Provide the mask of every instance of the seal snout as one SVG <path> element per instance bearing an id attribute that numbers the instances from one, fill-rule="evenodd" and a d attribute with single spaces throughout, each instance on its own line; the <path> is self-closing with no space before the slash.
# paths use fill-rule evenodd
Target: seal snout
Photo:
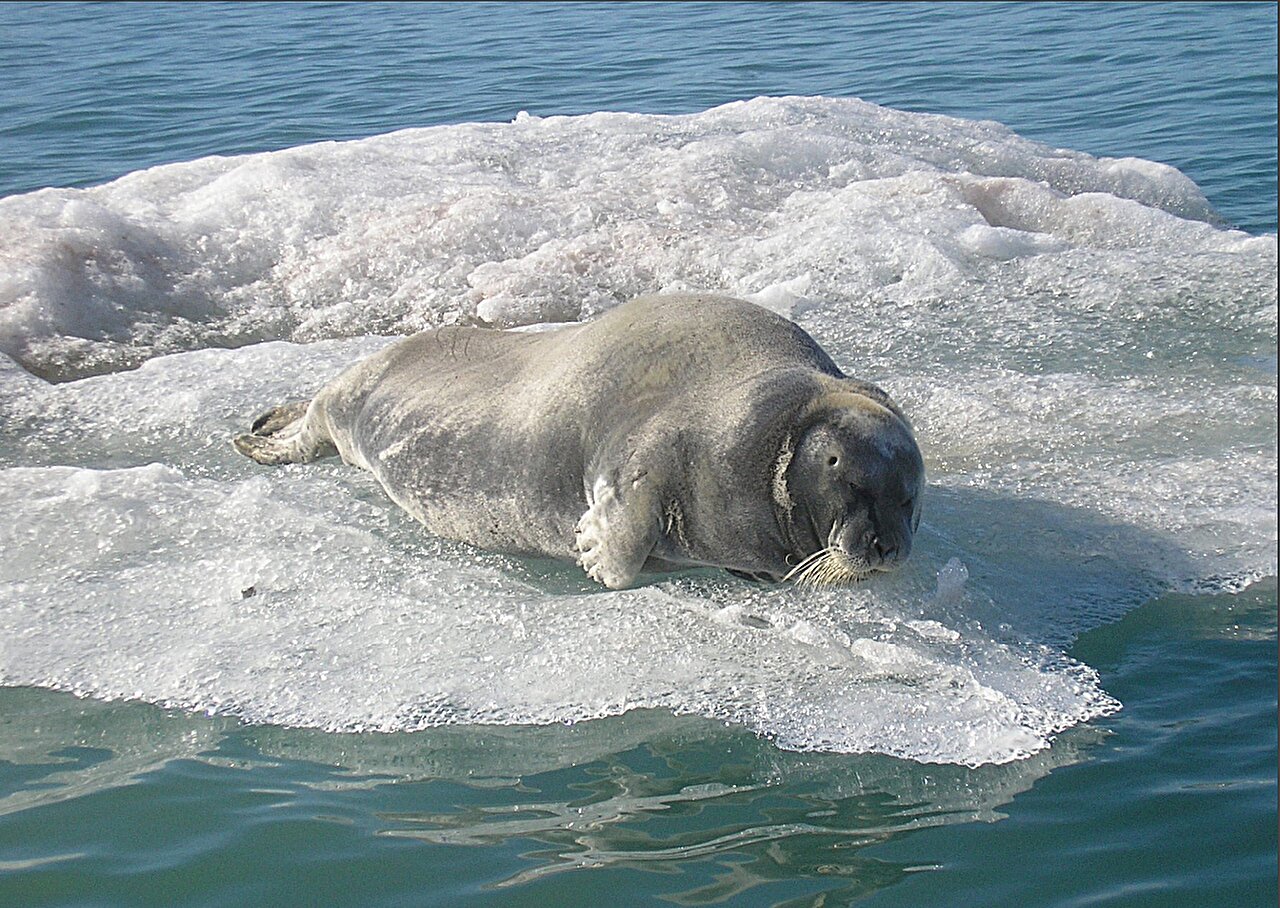
<path id="1" fill-rule="evenodd" d="M 892 542 L 884 542 L 877 536 L 873 536 L 871 542 L 871 551 L 874 551 L 881 564 L 896 564 L 898 559 L 898 553 L 899 549 L 898 545 Z"/>
<path id="2" fill-rule="evenodd" d="M 909 543 L 905 545 L 888 534 L 883 534 L 874 527 L 858 521 L 845 520 L 833 526 L 829 539 L 828 546 L 838 552 L 861 572 L 888 571 L 896 568 L 909 552 Z"/>

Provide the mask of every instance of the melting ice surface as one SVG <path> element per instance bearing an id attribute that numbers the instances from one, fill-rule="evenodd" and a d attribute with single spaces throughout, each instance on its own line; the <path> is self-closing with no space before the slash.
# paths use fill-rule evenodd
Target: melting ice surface
<path id="1" fill-rule="evenodd" d="M 1163 589 L 1232 590 L 1276 572 L 1276 239 L 1224 229 L 1195 185 L 1172 167 L 1135 159 L 1099 159 L 1026 141 L 997 124 L 904 113 L 848 99 L 758 99 L 679 117 L 609 114 L 452 126 L 153 168 L 89 190 L 52 189 L 0 200 L 0 543 L 0 681 L 175 705 L 269 723 L 337 730 L 409 730 L 444 724 L 572 722 L 648 706 L 739 723 L 785 747 L 972 764 L 1009 761 L 1043 749 L 1057 732 L 1117 708 L 1092 671 L 1063 654 L 1073 637 Z M 694 289 L 740 294 L 798 319 L 849 373 L 883 384 L 912 415 L 931 473 L 924 520 L 912 559 L 902 573 L 836 592 L 755 586 L 702 571 L 619 592 L 602 591 L 569 567 L 484 553 L 430 537 L 388 502 L 369 477 L 335 462 L 265 469 L 234 454 L 228 438 L 261 408 L 305 395 L 395 334 L 475 317 L 506 327 L 585 319 L 642 292 Z"/>

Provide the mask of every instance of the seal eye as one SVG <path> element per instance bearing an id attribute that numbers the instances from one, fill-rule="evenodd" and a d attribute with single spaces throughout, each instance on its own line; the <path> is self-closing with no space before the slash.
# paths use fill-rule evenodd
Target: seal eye
<path id="1" fill-rule="evenodd" d="M 828 466 L 835 467 L 839 462 L 839 457 L 835 455 L 831 455 L 827 461 Z"/>

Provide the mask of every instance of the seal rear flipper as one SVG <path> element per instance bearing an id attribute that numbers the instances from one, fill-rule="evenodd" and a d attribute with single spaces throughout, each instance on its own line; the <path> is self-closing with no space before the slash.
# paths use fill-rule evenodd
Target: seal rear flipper
<path id="1" fill-rule="evenodd" d="M 296 401 L 274 408 L 259 416 L 252 424 L 250 432 L 235 437 L 232 442 L 239 452 L 261 464 L 274 465 L 286 463 L 307 462 L 336 454 L 337 450 L 331 439 L 316 427 L 317 420 L 310 417 L 311 401 Z"/>
<path id="2" fill-rule="evenodd" d="M 251 426 L 250 434 L 260 436 L 271 436 L 276 434 L 282 429 L 304 416 L 310 404 L 309 400 L 288 403 L 265 412 L 255 419 Z"/>

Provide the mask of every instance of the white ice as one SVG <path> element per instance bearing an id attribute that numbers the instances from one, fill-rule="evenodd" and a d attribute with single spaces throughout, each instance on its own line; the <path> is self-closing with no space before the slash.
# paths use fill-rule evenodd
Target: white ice
<path id="1" fill-rule="evenodd" d="M 1026 141 L 998 125 L 893 111 L 855 100 L 764 98 L 679 117 L 609 114 L 444 127 L 154 168 L 90 190 L 48 190 L 0 200 L 0 370 L 0 680 L 334 730 L 405 730 L 440 724 L 569 722 L 648 706 L 740 723 L 790 749 L 881 752 L 919 760 L 975 764 L 1012 760 L 1043 749 L 1057 732 L 1115 708 L 1092 671 L 1062 654 L 1075 635 L 1165 589 L 1230 590 L 1276 572 L 1276 240 L 1223 229 L 1190 179 L 1153 161 L 1099 159 Z M 228 441 L 260 409 L 307 394 L 394 334 L 474 316 L 507 327 L 587 318 L 633 295 L 665 288 L 733 292 L 799 319 L 850 373 L 882 383 L 912 414 L 931 481 L 916 553 L 902 574 L 833 593 L 754 587 L 718 574 L 693 574 L 614 594 L 597 589 L 574 568 L 483 553 L 428 537 L 365 476 L 334 462 L 267 470 L 236 456 Z"/>

